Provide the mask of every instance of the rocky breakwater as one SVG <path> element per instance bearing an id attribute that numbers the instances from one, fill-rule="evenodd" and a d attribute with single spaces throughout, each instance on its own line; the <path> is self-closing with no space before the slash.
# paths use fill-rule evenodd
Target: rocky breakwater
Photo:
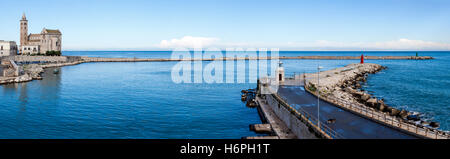
<path id="1" fill-rule="evenodd" d="M 20 75 L 15 77 L 0 77 L 0 84 L 17 83 L 26 82 L 31 81 L 37 79 L 39 80 L 43 78 L 40 75 L 44 70 L 42 66 L 37 64 L 28 64 L 30 65 L 25 65 L 20 67 Z"/>
<path id="2" fill-rule="evenodd" d="M 33 80 L 40 80 L 42 79 L 41 75 L 44 71 L 44 69 L 54 67 L 59 67 L 79 64 L 85 62 L 81 57 L 73 56 L 13 56 L 8 59 L 3 60 L 11 60 L 15 62 L 19 65 L 18 70 L 19 68 L 19 75 L 14 77 L 0 77 L 0 84 L 15 83 L 27 82 Z"/>
<path id="3" fill-rule="evenodd" d="M 376 98 L 361 89 L 361 85 L 367 80 L 368 75 L 376 73 L 387 68 L 377 64 L 366 63 L 364 64 L 351 64 L 344 67 L 338 68 L 331 70 L 320 72 L 320 74 L 312 73 L 305 74 L 305 88 L 311 93 L 317 95 L 317 90 L 319 90 L 320 94 L 323 98 L 321 98 L 336 105 L 342 105 L 342 103 L 350 104 L 363 107 L 367 110 L 376 112 L 381 114 L 386 115 L 403 123 L 412 125 L 423 128 L 425 127 L 433 129 L 433 131 L 438 131 L 434 129 L 439 127 L 439 122 L 429 122 L 421 119 L 418 113 L 409 112 L 408 110 L 394 108 L 385 104 L 383 99 Z M 320 80 L 320 84 L 318 87 L 318 77 Z"/>

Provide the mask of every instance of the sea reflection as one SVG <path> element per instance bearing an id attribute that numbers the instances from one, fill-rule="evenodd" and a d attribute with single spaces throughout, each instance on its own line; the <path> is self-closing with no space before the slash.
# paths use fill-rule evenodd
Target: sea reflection
<path id="1" fill-rule="evenodd" d="M 33 98 L 40 98 L 39 100 L 47 102 L 54 102 L 52 103 L 58 102 L 60 92 L 62 71 L 61 68 L 50 68 L 45 70 L 41 75 L 47 79 L 43 80 L 35 80 L 31 82 L 15 83 L 3 85 L 3 96 L 11 95 L 15 95 L 14 96 L 18 98 L 20 111 L 25 111 L 28 104 L 29 106 L 29 101 Z M 53 73 L 56 69 L 58 73 Z M 34 92 L 34 94 L 30 94 L 30 92 Z M 36 92 L 41 92 L 37 94 Z"/>
<path id="2" fill-rule="evenodd" d="M 47 68 L 42 75 L 47 80 L 40 80 L 39 83 L 41 85 L 40 90 L 40 97 L 42 101 L 51 102 L 55 102 L 52 104 L 57 104 L 58 100 L 60 96 L 61 78 L 63 72 L 62 72 L 61 68 Z"/>

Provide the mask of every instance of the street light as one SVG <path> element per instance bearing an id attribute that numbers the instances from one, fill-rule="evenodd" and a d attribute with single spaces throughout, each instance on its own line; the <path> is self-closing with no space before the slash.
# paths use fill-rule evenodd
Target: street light
<path id="1" fill-rule="evenodd" d="M 317 109 L 318 113 L 317 111 L 318 118 L 317 116 L 319 130 L 321 130 L 320 123 L 320 104 L 319 106 L 320 100 L 320 93 L 319 89 L 320 83 L 320 76 L 319 78 L 320 73 L 320 69 L 324 68 L 322 66 L 318 66 L 318 77 L 317 92 L 318 98 L 317 105 Z"/>

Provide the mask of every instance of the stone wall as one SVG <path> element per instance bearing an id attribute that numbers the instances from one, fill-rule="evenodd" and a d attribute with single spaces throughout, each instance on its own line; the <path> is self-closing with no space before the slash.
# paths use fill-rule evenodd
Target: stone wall
<path id="1" fill-rule="evenodd" d="M 32 62 L 49 63 L 47 62 L 54 63 L 58 63 L 67 62 L 68 58 L 69 57 L 63 56 L 32 56 L 21 55 L 17 56 L 14 56 L 9 58 L 19 63 L 24 62 Z"/>
<path id="2" fill-rule="evenodd" d="M 304 123 L 295 115 L 290 112 L 292 111 L 290 111 L 280 104 L 279 103 L 272 95 L 266 95 L 266 100 L 271 108 L 274 112 L 287 126 L 299 139 L 316 139 L 319 137 L 316 137 L 314 133 L 309 130 L 308 126 Z"/>
<path id="3" fill-rule="evenodd" d="M 14 61 L 10 60 L 2 60 L 1 62 L 2 72 L 2 76 L 5 77 L 16 77 L 20 75 L 19 73 L 20 71 L 20 67 L 17 65 L 16 65 Z"/>

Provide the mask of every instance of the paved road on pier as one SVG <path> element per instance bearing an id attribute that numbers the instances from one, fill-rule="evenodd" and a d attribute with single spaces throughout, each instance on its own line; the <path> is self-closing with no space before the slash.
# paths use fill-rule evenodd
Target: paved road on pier
<path id="1" fill-rule="evenodd" d="M 386 126 L 360 116 L 349 112 L 335 106 L 327 102 L 320 100 L 320 121 L 341 135 L 345 138 L 354 139 L 416 139 L 417 137 L 408 134 L 392 128 Z M 281 86 L 277 93 L 283 98 L 293 107 L 297 109 L 301 109 L 308 113 L 313 117 L 317 118 L 317 97 L 309 93 L 304 90 L 303 86 Z M 331 124 L 326 122 L 330 119 L 336 119 L 336 122 Z"/>

